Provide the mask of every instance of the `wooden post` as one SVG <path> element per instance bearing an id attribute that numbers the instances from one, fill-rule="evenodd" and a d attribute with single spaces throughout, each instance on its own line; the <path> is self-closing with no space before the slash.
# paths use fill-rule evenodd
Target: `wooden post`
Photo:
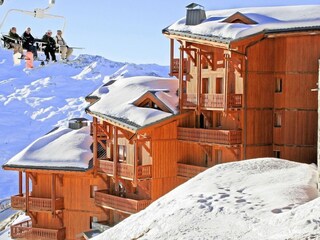
<path id="1" fill-rule="evenodd" d="M 26 202 L 26 212 L 28 216 L 29 213 L 29 174 L 30 173 L 26 172 L 26 198 L 25 196 Z"/>
<path id="2" fill-rule="evenodd" d="M 51 194 L 51 204 L 52 208 L 51 210 L 53 215 L 55 216 L 55 212 L 56 208 L 55 203 L 56 203 L 55 199 L 56 201 L 56 174 L 52 174 L 52 179 Z"/>
<path id="3" fill-rule="evenodd" d="M 93 126 L 92 124 L 93 128 L 93 162 L 94 172 L 94 176 L 98 175 L 97 174 L 98 158 L 98 148 L 97 131 L 97 118 L 95 117 L 93 117 Z"/>
<path id="4" fill-rule="evenodd" d="M 22 188 L 22 171 L 19 171 L 19 196 L 22 196 L 23 195 Z"/>
<path id="5" fill-rule="evenodd" d="M 318 174 L 318 190 L 320 194 L 320 191 L 320 158 L 320 89 L 319 91 L 320 83 L 320 58 L 318 61 L 318 81 L 317 85 L 318 83 L 317 89 L 318 87 L 318 133 L 317 150 L 317 156 Z"/>
<path id="6" fill-rule="evenodd" d="M 201 111 L 200 112 L 200 107 L 201 89 L 201 84 L 202 80 L 201 73 L 202 69 L 200 68 L 202 67 L 201 60 L 201 51 L 199 48 L 196 52 L 197 71 L 197 106 L 196 110 L 197 122 L 197 127 L 200 127 L 200 118 L 199 118 Z"/>
<path id="7" fill-rule="evenodd" d="M 118 182 L 117 179 L 117 172 L 118 156 L 118 128 L 115 126 L 113 126 L 113 174 L 115 181 L 116 186 L 116 190 L 118 190 L 117 187 Z"/>
<path id="8" fill-rule="evenodd" d="M 138 142 L 139 144 L 138 138 L 135 142 L 134 140 L 134 176 L 133 183 L 135 187 L 137 186 L 137 182 L 138 168 Z"/>
<path id="9" fill-rule="evenodd" d="M 174 55 L 174 39 L 170 39 L 170 75 L 171 77 L 173 73 L 173 69 Z"/>
<path id="10" fill-rule="evenodd" d="M 181 45 L 180 47 L 180 51 L 179 68 L 179 107 L 180 113 L 182 113 L 183 101 L 182 103 L 183 95 L 183 90 L 184 92 L 183 86 L 184 68 L 184 54 L 183 45 Z"/>
<path id="11" fill-rule="evenodd" d="M 224 62 L 225 60 L 224 68 L 225 66 L 224 73 L 224 80 L 223 85 L 224 89 L 224 111 L 226 112 L 228 108 L 228 86 L 229 70 L 229 57 L 230 57 L 228 52 L 226 50 L 224 53 Z"/>

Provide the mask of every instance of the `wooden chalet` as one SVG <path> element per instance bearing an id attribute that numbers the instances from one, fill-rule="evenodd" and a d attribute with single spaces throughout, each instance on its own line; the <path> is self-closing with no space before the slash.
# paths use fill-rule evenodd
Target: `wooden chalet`
<path id="1" fill-rule="evenodd" d="M 310 90 L 317 88 L 318 76 L 318 59 L 320 59 L 320 22 L 316 20 L 320 6 L 295 6 L 293 7 L 277 7 L 236 10 L 224 10 L 207 12 L 206 20 L 198 19 L 198 22 L 188 25 L 188 19 L 176 23 L 162 30 L 163 34 L 170 39 L 170 73 L 179 79 L 179 97 L 180 113 L 192 112 L 190 119 L 182 124 L 178 125 L 177 136 L 178 140 L 206 146 L 207 158 L 218 163 L 261 157 L 274 157 L 309 163 L 316 163 L 317 143 L 317 93 Z M 195 14 L 194 19 L 204 14 Z M 180 56 L 175 59 L 177 49 Z M 199 8 L 192 11 L 205 11 Z M 308 21 L 304 18 L 308 15 Z"/>
<path id="2" fill-rule="evenodd" d="M 272 156 L 307 163 L 316 162 L 317 128 L 317 93 L 310 91 L 318 86 L 318 60 L 320 56 L 320 24 L 314 12 L 320 12 L 320 6 L 304 7 L 302 15 L 297 7 L 285 7 L 226 10 L 206 12 L 201 5 L 191 4 L 187 6 L 187 21 L 180 20 L 163 30 L 163 34 L 170 39 L 170 74 L 176 78 L 167 79 L 152 77 L 139 77 L 111 80 L 85 99 L 91 104 L 85 111 L 94 118 L 87 136 L 91 138 L 92 152 L 84 164 L 76 162 L 71 166 L 64 166 L 59 159 L 61 154 L 51 152 L 51 161 L 57 160 L 56 164 L 27 163 L 28 158 L 34 157 L 19 154 L 2 167 L 19 172 L 19 193 L 12 197 L 12 207 L 25 211 L 32 219 L 11 227 L 12 238 L 38 239 L 70 239 L 87 238 L 116 224 L 130 215 L 138 212 L 175 187 L 208 168 L 217 164 L 251 158 Z M 279 10 L 289 12 L 285 19 L 277 18 Z M 174 57 L 178 45 L 180 58 Z M 79 120 L 72 125 L 79 125 Z M 15 162 L 18 155 L 19 161 Z"/>

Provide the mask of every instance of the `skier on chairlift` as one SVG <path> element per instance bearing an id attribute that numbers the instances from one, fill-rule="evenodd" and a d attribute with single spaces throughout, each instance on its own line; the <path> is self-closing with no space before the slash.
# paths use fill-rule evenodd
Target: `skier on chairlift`
<path id="1" fill-rule="evenodd" d="M 33 54 L 33 59 L 36 60 L 38 56 L 37 55 L 37 49 L 35 45 L 34 47 L 35 40 L 33 36 L 31 34 L 31 29 L 32 28 L 28 27 L 23 34 L 22 38 L 23 44 L 23 48 L 27 50 L 28 52 L 32 52 Z"/>
<path id="2" fill-rule="evenodd" d="M 53 37 L 52 36 L 52 31 L 50 30 L 48 30 L 45 35 L 44 35 L 42 39 L 45 43 L 46 47 L 45 45 L 44 51 L 46 56 L 46 61 L 48 62 L 50 61 L 49 52 L 51 56 L 51 60 L 54 62 L 56 62 L 55 49 L 56 51 L 56 43 Z"/>

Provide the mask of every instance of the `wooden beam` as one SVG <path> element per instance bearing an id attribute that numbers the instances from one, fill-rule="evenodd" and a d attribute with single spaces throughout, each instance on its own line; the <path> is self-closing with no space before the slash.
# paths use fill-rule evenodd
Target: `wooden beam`
<path id="1" fill-rule="evenodd" d="M 37 185 L 37 173 L 29 173 L 29 177 L 31 178 L 33 184 L 36 185 Z"/>
<path id="2" fill-rule="evenodd" d="M 29 174 L 30 173 L 26 172 L 26 179 L 25 177 L 26 183 L 26 212 L 28 216 L 29 213 Z"/>
<path id="3" fill-rule="evenodd" d="M 138 151 L 138 147 L 139 145 L 137 141 L 134 141 L 134 176 L 133 181 L 132 183 L 134 187 L 137 187 L 137 176 L 138 170 L 137 172 L 138 166 L 138 155 L 139 157 Z"/>
<path id="4" fill-rule="evenodd" d="M 179 68 L 179 105 L 180 113 L 182 112 L 182 108 L 183 104 L 182 100 L 183 92 L 183 86 L 184 70 L 184 54 L 183 47 L 180 47 L 180 51 Z"/>
<path id="5" fill-rule="evenodd" d="M 173 70 L 174 54 L 174 39 L 170 39 L 170 76 L 172 76 Z"/>
<path id="6" fill-rule="evenodd" d="M 93 125 L 92 123 L 93 129 L 93 160 L 94 176 L 98 175 L 97 174 L 98 166 L 98 150 L 97 133 L 97 118 L 95 117 L 93 117 Z"/>
<path id="7" fill-rule="evenodd" d="M 119 178 L 117 176 L 117 171 L 118 155 L 118 127 L 114 126 L 113 127 L 113 175 L 115 179 Z M 117 184 L 117 181 L 116 182 Z"/>
<path id="8" fill-rule="evenodd" d="M 19 196 L 22 196 L 23 195 L 22 186 L 22 179 L 23 175 L 22 177 L 22 171 L 19 171 Z"/>
<path id="9" fill-rule="evenodd" d="M 199 49 L 196 53 L 197 65 L 197 106 L 196 110 L 198 117 L 200 114 L 200 101 L 201 91 L 202 79 L 201 75 L 202 71 L 201 66 L 201 56 L 200 51 Z"/>
<path id="10" fill-rule="evenodd" d="M 28 214 L 31 218 L 33 224 L 37 224 L 38 222 L 37 217 L 37 213 L 35 212 L 36 213 L 30 212 Z"/>
<path id="11" fill-rule="evenodd" d="M 63 174 L 59 174 L 57 175 L 60 185 L 60 187 L 63 187 Z"/>
<path id="12" fill-rule="evenodd" d="M 214 62 L 213 53 L 211 52 L 205 52 L 201 51 L 202 56 L 204 57 L 209 64 L 212 70 L 214 70 Z M 210 55 L 211 57 L 211 59 L 207 56 Z"/>
<path id="13" fill-rule="evenodd" d="M 52 178 L 51 193 L 51 199 L 52 203 L 51 204 L 52 208 L 51 211 L 54 217 L 56 215 L 55 211 L 56 207 L 55 208 L 56 203 L 55 205 L 56 201 L 55 202 L 56 198 L 56 174 L 52 174 Z"/>

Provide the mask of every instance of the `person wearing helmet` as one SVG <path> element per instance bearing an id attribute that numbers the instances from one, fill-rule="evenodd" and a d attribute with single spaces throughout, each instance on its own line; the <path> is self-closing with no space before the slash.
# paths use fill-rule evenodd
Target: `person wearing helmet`
<path id="1" fill-rule="evenodd" d="M 50 60 L 50 58 L 49 53 L 51 56 L 51 60 L 54 62 L 56 62 L 55 49 L 56 51 L 56 43 L 53 37 L 52 36 L 52 31 L 50 30 L 48 30 L 45 35 L 44 35 L 42 39 L 44 42 L 46 46 L 45 46 L 44 50 L 46 57 L 46 61 L 49 62 Z"/>

